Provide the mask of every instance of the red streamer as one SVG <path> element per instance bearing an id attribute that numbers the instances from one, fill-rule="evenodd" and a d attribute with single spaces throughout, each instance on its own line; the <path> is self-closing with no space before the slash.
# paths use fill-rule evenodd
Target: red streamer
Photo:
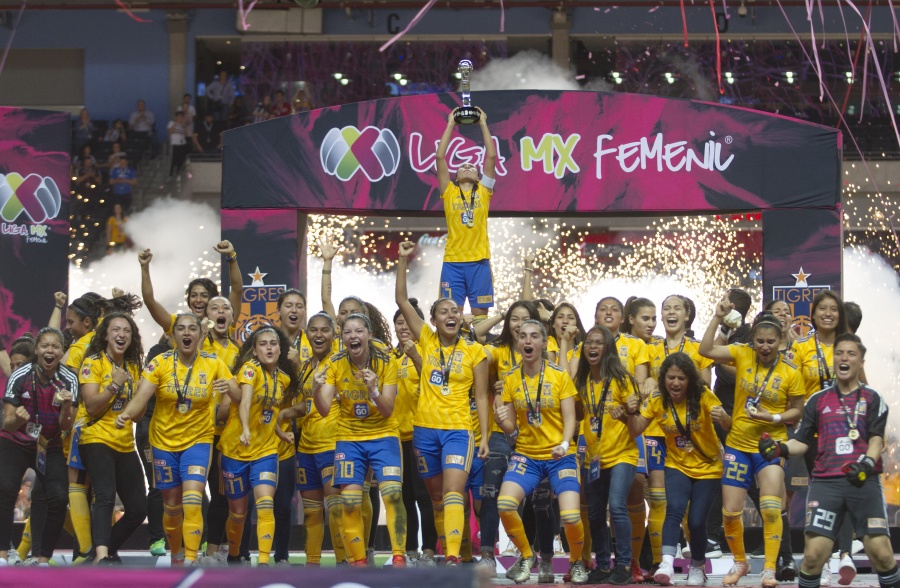
<path id="1" fill-rule="evenodd" d="M 115 0 L 116 5 L 128 16 L 133 20 L 140 23 L 150 23 L 154 21 L 145 19 L 138 17 L 120 0 Z"/>
<path id="2" fill-rule="evenodd" d="M 709 4 L 712 14 L 715 33 L 716 45 L 716 66 L 718 87 L 720 94 L 724 95 L 725 91 L 722 82 L 721 51 L 721 44 L 717 18 L 714 5 L 714 0 L 709 0 Z"/>
<path id="3" fill-rule="evenodd" d="M 680 7 L 683 25 L 683 29 L 684 47 L 689 47 L 688 40 L 688 31 L 686 19 L 686 14 L 685 9 L 684 0 L 680 0 Z"/>

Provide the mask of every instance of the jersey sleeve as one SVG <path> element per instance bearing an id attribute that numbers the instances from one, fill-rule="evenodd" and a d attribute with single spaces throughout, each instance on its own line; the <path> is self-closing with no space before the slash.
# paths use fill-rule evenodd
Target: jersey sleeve
<path id="1" fill-rule="evenodd" d="M 216 371 L 213 380 L 220 379 L 229 380 L 234 378 L 227 365 L 222 359 L 217 359 Z"/>
<path id="2" fill-rule="evenodd" d="M 102 362 L 99 358 L 89 357 L 83 361 L 79 377 L 79 381 L 81 385 L 88 384 L 100 384 L 103 380 L 103 371 Z"/>
<path id="3" fill-rule="evenodd" d="M 503 386 L 502 399 L 504 403 L 512 403 L 514 398 L 513 394 L 513 390 L 515 385 L 515 372 L 507 376 L 503 379 Z"/>
<path id="4" fill-rule="evenodd" d="M 869 438 L 876 436 L 884 437 L 889 410 L 887 404 L 876 392 L 873 396 L 871 404 L 867 412 L 866 427 Z"/>
<path id="5" fill-rule="evenodd" d="M 807 401 L 797 435 L 797 440 L 811 447 L 816 443 L 816 437 L 818 429 L 818 404 L 822 396 L 821 393 L 813 396 Z"/>
<path id="6" fill-rule="evenodd" d="M 249 362 L 242 365 L 237 375 L 237 384 L 242 385 L 247 384 L 251 386 L 255 386 L 258 374 L 257 373 L 257 367 Z"/>
<path id="7" fill-rule="evenodd" d="M 788 397 L 805 397 L 806 391 L 803 384 L 803 379 L 799 369 L 792 370 L 792 374 L 787 383 L 787 388 L 786 392 Z"/>
<path id="8" fill-rule="evenodd" d="M 645 418 L 651 421 L 655 421 L 660 410 L 661 404 L 660 396 L 655 397 L 651 396 L 641 404 L 640 415 Z"/>
<path id="9" fill-rule="evenodd" d="M 24 376 L 20 375 L 17 377 L 12 377 L 8 380 L 3 399 L 3 401 L 16 407 L 21 406 L 21 391 L 24 380 Z"/>
<path id="10" fill-rule="evenodd" d="M 397 372 L 397 368 L 399 361 L 394 358 L 392 358 L 384 363 L 381 375 L 381 386 L 392 385 L 397 385 L 398 381 Z"/>
<path id="11" fill-rule="evenodd" d="M 642 341 L 639 341 L 639 345 L 636 346 L 636 351 L 634 359 L 634 365 L 637 366 L 644 364 L 648 364 L 650 360 L 649 349 L 647 344 Z"/>
<path id="12" fill-rule="evenodd" d="M 563 372 L 560 377 L 561 383 L 560 396 L 560 400 L 573 397 L 577 397 L 577 391 L 571 379 L 568 375 L 568 373 Z"/>
<path id="13" fill-rule="evenodd" d="M 161 355 L 153 359 L 144 369 L 142 373 L 142 378 L 158 387 L 160 385 L 161 369 L 159 358 L 163 356 Z"/>

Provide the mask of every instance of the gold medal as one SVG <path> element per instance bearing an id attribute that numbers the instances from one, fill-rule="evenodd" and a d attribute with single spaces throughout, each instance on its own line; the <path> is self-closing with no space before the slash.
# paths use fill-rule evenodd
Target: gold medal
<path id="1" fill-rule="evenodd" d="M 848 437 L 853 441 L 857 440 L 860 436 L 859 431 L 855 428 L 851 428 L 848 433 Z"/>
<path id="2" fill-rule="evenodd" d="M 442 386 L 441 392 L 443 396 L 449 396 L 450 392 L 449 387 L 446 383 Z"/>
<path id="3" fill-rule="evenodd" d="M 758 410 L 755 406 L 751 406 L 747 408 L 747 412 L 752 415 L 756 415 L 758 414 Z"/>
<path id="4" fill-rule="evenodd" d="M 475 222 L 473 216 L 471 216 L 467 219 L 466 224 L 468 228 L 474 228 Z"/>
<path id="5" fill-rule="evenodd" d="M 182 414 L 186 414 L 188 412 L 189 408 L 187 403 L 178 403 L 177 408 L 178 412 Z"/>
<path id="6" fill-rule="evenodd" d="M 686 441 L 683 448 L 685 452 L 689 453 L 693 451 L 694 450 L 694 446 L 692 442 L 690 441 Z"/>

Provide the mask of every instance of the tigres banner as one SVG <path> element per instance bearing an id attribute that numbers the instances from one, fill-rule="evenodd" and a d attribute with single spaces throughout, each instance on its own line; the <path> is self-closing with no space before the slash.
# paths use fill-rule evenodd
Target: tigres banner
<path id="1" fill-rule="evenodd" d="M 67 291 L 69 224 L 69 169 L 71 134 L 70 114 L 63 113 L 0 107 L 0 343 L 7 346 L 17 337 L 28 330 L 34 333 L 46 325 L 54 304 L 54 291 Z"/>

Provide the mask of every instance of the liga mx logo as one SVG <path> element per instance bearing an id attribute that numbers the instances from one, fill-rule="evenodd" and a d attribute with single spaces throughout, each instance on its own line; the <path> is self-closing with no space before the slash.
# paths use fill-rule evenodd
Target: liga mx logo
<path id="1" fill-rule="evenodd" d="M 286 289 L 286 285 L 265 285 L 263 278 L 268 274 L 261 272 L 257 265 L 254 273 L 247 274 L 252 278 L 251 286 L 243 286 L 241 310 L 241 317 L 245 317 L 237 322 L 235 335 L 236 339 L 241 343 L 247 340 L 258 327 L 278 324 L 279 320 L 277 305 L 277 300 L 281 293 Z"/>
<path id="2" fill-rule="evenodd" d="M 17 220 L 23 212 L 34 223 L 42 223 L 57 216 L 61 206 L 61 194 L 53 178 L 30 174 L 26 177 L 14 172 L 6 175 L 0 174 L 0 217 L 4 221 L 11 223 Z"/>
<path id="3" fill-rule="evenodd" d="M 811 312 L 812 300 L 819 292 L 830 289 L 830 285 L 809 285 L 808 278 L 813 274 L 805 274 L 802 267 L 797 274 L 791 274 L 795 279 L 795 286 L 773 286 L 773 300 L 786 302 L 791 309 L 793 320 L 792 326 L 799 327 L 801 337 L 806 335 L 812 327 Z"/>
<path id="4" fill-rule="evenodd" d="M 353 126 L 346 126 L 340 129 L 332 128 L 327 134 L 320 149 L 320 159 L 324 171 L 345 182 L 349 180 L 360 170 L 373 183 L 396 173 L 400 162 L 400 148 L 398 140 L 391 130 L 368 126 L 361 130 Z"/>

